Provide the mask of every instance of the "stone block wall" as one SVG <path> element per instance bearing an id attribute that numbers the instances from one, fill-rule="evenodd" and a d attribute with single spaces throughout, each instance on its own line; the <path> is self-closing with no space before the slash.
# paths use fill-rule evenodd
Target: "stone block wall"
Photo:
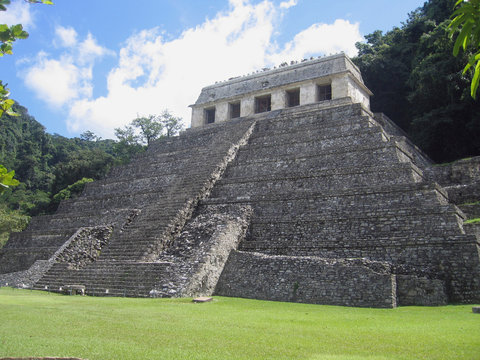
<path id="1" fill-rule="evenodd" d="M 396 280 L 385 263 L 356 259 L 328 259 L 305 256 L 300 257 L 290 256 L 274 256 L 256 253 L 233 251 L 216 287 L 215 294 L 219 295 L 259 299 L 348 306 L 389 308 L 396 306 Z"/>
<path id="2" fill-rule="evenodd" d="M 427 168 L 427 176 L 431 179 L 437 182 L 444 187 L 448 194 L 450 201 L 458 205 L 469 203 L 475 203 L 480 201 L 480 156 L 456 161 L 452 163 L 436 165 Z"/>
<path id="3" fill-rule="evenodd" d="M 436 166 L 432 166 L 429 170 L 430 176 L 442 185 L 449 186 L 463 184 L 470 184 L 474 182 L 480 182 L 480 156 L 476 157 L 460 160 L 447 164 L 441 164 Z"/>
<path id="4" fill-rule="evenodd" d="M 431 279 L 422 277 L 403 275 L 396 275 L 397 283 L 397 288 L 398 306 L 432 306 L 447 305 L 448 299 L 444 281 L 437 279 Z"/>

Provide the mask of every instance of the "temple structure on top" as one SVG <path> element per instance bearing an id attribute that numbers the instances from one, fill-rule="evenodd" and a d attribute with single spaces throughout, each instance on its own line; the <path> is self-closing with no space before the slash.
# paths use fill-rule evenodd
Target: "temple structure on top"
<path id="1" fill-rule="evenodd" d="M 227 121 L 234 118 L 251 116 L 256 114 L 298 106 L 317 103 L 326 107 L 332 106 L 332 101 L 346 100 L 355 103 L 360 103 L 369 110 L 369 97 L 373 94 L 364 84 L 360 71 L 346 55 L 342 53 L 336 55 L 304 61 L 279 68 L 232 79 L 203 88 L 200 95 L 195 104 L 191 105 L 192 111 L 191 128 L 199 127 L 207 124 Z"/>

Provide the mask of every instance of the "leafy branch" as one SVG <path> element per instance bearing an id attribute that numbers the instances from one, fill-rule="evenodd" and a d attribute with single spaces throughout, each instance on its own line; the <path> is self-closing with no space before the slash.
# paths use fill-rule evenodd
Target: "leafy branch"
<path id="1" fill-rule="evenodd" d="M 23 28 L 22 24 L 18 24 L 10 26 L 6 24 L 0 24 L 0 57 L 13 54 L 13 43 L 19 39 L 27 39 L 29 35 Z M 0 79 L 0 117 L 5 113 L 11 116 L 19 116 L 11 109 L 15 101 L 9 98 L 10 92 Z M 0 165 L 0 193 L 1 193 L 11 186 L 16 186 L 20 183 L 16 179 L 12 179 L 15 173 L 12 169 L 9 173 L 3 165 Z M 50 5 L 54 3 L 49 0 L 24 0 L 25 2 L 35 4 L 33 3 L 38 3 Z M 0 11 L 7 11 L 7 5 L 11 4 L 11 0 L 0 0 Z"/>
<path id="2" fill-rule="evenodd" d="M 13 111 L 12 109 L 13 103 L 14 105 L 14 100 L 8 98 L 10 94 L 8 89 L 7 89 L 5 84 L 4 86 L 1 80 L 0 81 L 0 117 L 2 116 L 4 112 L 9 115 L 12 116 L 18 116 L 18 114 Z"/>
<path id="3" fill-rule="evenodd" d="M 0 43 L 1 41 L 0 50 L 0 57 L 13 54 L 12 47 L 13 49 L 13 42 L 19 39 L 27 39 L 29 35 L 23 28 L 22 24 L 13 25 L 9 27 L 5 24 L 0 24 Z"/>
<path id="4" fill-rule="evenodd" d="M 472 98 L 476 99 L 477 92 L 480 80 L 480 0 L 471 0 L 467 1 L 459 0 L 455 3 L 455 8 L 460 7 L 454 11 L 451 17 L 452 21 L 448 27 L 452 38 L 457 33 L 458 33 L 453 50 L 454 57 L 458 55 L 461 48 L 465 53 L 470 45 L 474 49 L 472 55 L 470 55 L 468 62 L 464 68 L 463 72 L 464 76 L 470 70 L 474 68 L 474 73 L 471 84 L 471 94 Z"/>
<path id="5" fill-rule="evenodd" d="M 13 186 L 17 186 L 21 183 L 19 181 L 13 178 L 15 174 L 15 171 L 13 170 L 9 172 L 8 171 L 3 165 L 0 165 L 0 194 L 2 193 L 9 188 Z"/>

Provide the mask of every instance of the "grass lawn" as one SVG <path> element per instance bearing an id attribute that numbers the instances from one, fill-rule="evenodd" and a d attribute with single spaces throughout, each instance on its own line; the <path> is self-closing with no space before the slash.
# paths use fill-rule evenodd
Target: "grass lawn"
<path id="1" fill-rule="evenodd" d="M 329 360 L 348 359 L 480 359 L 480 315 L 472 313 L 472 305 L 436 307 L 404 307 L 393 309 L 366 309 L 273 302 L 217 297 L 212 303 L 195 304 L 189 299 L 144 299 L 67 296 L 24 290 L 0 288 L 0 357 L 13 356 L 69 356 L 91 359 L 325 359 Z"/>

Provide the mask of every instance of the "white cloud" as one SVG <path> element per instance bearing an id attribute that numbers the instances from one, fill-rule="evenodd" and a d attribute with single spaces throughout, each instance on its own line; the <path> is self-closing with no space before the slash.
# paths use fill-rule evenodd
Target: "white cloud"
<path id="1" fill-rule="evenodd" d="M 289 8 L 297 5 L 298 0 L 288 0 L 290 1 L 285 1 L 280 3 L 280 8 L 284 9 L 288 9 Z"/>
<path id="2" fill-rule="evenodd" d="M 78 35 L 76 31 L 71 27 L 66 28 L 66 27 L 61 26 L 57 26 L 55 30 L 55 33 L 56 37 L 60 42 L 60 46 L 67 47 L 72 47 L 76 45 L 77 43 L 77 37 Z"/>
<path id="3" fill-rule="evenodd" d="M 56 27 L 56 38 L 54 42 L 60 41 L 62 45 L 68 48 L 58 59 L 54 59 L 48 54 L 44 52 L 39 53 L 35 60 L 27 59 L 20 60 L 19 63 L 26 67 L 22 73 L 25 84 L 37 94 L 37 96 L 44 100 L 52 107 L 59 108 L 66 106 L 67 110 L 72 106 L 74 101 L 81 99 L 90 99 L 93 93 L 92 72 L 95 61 L 102 56 L 111 54 L 111 51 L 98 45 L 92 35 L 88 34 L 85 40 L 78 42 L 76 32 L 73 28 Z"/>
<path id="4" fill-rule="evenodd" d="M 90 59 L 103 56 L 108 54 L 112 52 L 109 50 L 97 44 L 96 40 L 93 38 L 92 34 L 89 33 L 84 41 L 80 43 L 79 50 L 79 55 L 90 58 Z"/>
<path id="5" fill-rule="evenodd" d="M 332 24 L 315 24 L 297 34 L 292 41 L 286 44 L 283 51 L 272 55 L 272 61 L 278 62 L 287 59 L 297 59 L 309 57 L 318 54 L 334 54 L 344 51 L 349 56 L 356 56 L 357 50 L 354 43 L 364 40 L 359 29 L 359 23 L 352 24 L 348 20 L 338 19 Z"/>
<path id="6" fill-rule="evenodd" d="M 82 69 L 78 67 L 68 58 L 63 58 L 59 60 L 49 59 L 46 54 L 41 54 L 34 67 L 32 67 L 25 73 L 24 78 L 26 85 L 41 95 L 44 100 L 54 107 L 60 107 L 68 102 L 81 97 L 87 97 L 91 96 L 92 91 L 90 82 L 91 78 L 91 71 L 89 74 L 88 69 Z"/>
<path id="7" fill-rule="evenodd" d="M 34 23 L 33 14 L 32 16 L 31 7 L 26 2 L 18 0 L 17 1 L 13 0 L 11 5 L 7 5 L 7 11 L 0 11 L 0 24 L 6 24 L 10 26 L 18 24 L 22 24 L 25 29 L 33 27 Z"/>
<path id="8" fill-rule="evenodd" d="M 130 37 L 119 51 L 117 64 L 108 74 L 106 95 L 92 98 L 92 68 L 96 59 L 111 53 L 97 44 L 90 33 L 85 40 L 77 43 L 75 53 L 71 50 L 58 59 L 46 59 L 38 65 L 33 65 L 25 79 L 26 83 L 31 82 L 31 87 L 40 94 L 49 94 L 46 100 L 57 106 L 65 105 L 68 112 L 68 129 L 75 133 L 90 130 L 103 137 L 113 137 L 113 128 L 124 126 L 138 115 L 159 114 L 167 107 L 174 115 L 183 117 L 185 124 L 189 125 L 191 112 L 187 105 L 194 103 L 200 92 L 201 88 L 218 80 L 223 80 L 291 60 L 299 60 L 306 57 L 343 51 L 350 55 L 355 53 L 354 43 L 362 39 L 357 25 L 339 19 L 332 24 L 315 24 L 299 33 L 285 45 L 277 44 L 275 39 L 284 10 L 296 5 L 296 0 L 284 1 L 278 6 L 267 0 L 254 4 L 247 0 L 229 0 L 230 8 L 194 28 L 187 29 L 177 38 L 166 40 L 158 29 L 143 30 Z M 56 76 L 45 83 L 42 74 L 46 75 L 49 67 L 55 70 Z M 63 35 L 66 44 L 75 37 Z M 84 59 L 91 59 L 85 64 L 79 54 L 88 54 Z M 46 86 L 57 89 L 50 91 Z M 63 95 L 58 95 L 61 89 Z"/>

